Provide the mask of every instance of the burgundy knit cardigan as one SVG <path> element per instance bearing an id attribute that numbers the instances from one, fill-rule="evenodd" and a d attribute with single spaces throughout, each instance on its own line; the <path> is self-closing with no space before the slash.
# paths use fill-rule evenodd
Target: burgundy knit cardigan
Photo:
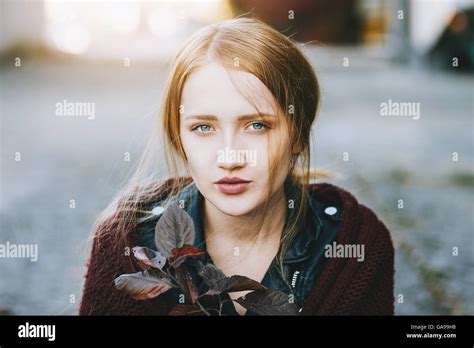
<path id="1" fill-rule="evenodd" d="M 359 203 L 351 193 L 334 185 L 323 183 L 310 185 L 309 192 L 322 201 L 342 207 L 342 218 L 336 240 L 337 244 L 363 244 L 365 248 L 365 260 L 359 263 L 356 258 L 330 258 L 319 277 L 300 314 L 305 315 L 394 315 L 394 250 L 390 234 L 386 227 L 369 208 Z M 111 216 L 97 228 L 95 235 L 88 267 L 79 311 L 79 315 L 166 315 L 174 304 L 167 303 L 159 297 L 148 300 L 136 300 L 115 288 L 114 279 L 121 274 L 137 272 L 141 269 L 134 261 L 132 256 L 124 256 L 124 251 L 127 246 L 131 249 L 137 242 L 136 230 L 131 231 L 127 242 L 120 243 L 118 236 L 113 234 L 117 221 L 116 216 Z M 161 188 L 167 185 L 161 185 L 157 190 L 166 190 Z"/>

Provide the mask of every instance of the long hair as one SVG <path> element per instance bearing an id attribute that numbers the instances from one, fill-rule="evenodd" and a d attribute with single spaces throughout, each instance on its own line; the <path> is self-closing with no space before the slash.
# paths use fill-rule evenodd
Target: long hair
<path id="1" fill-rule="evenodd" d="M 156 183 L 166 178 L 175 178 L 167 196 L 159 199 L 166 199 L 178 194 L 189 180 L 183 179 L 186 169 L 186 155 L 181 142 L 180 133 L 180 103 L 182 91 L 187 79 L 193 71 L 212 60 L 217 61 L 225 67 L 250 73 L 256 76 L 270 91 L 289 134 L 289 143 L 283 144 L 276 139 L 270 139 L 272 152 L 276 153 L 275 149 L 291 152 L 291 160 L 287 180 L 292 182 L 299 188 L 290 199 L 300 203 L 295 206 L 281 236 L 280 248 L 278 254 L 280 265 L 306 211 L 307 185 L 319 174 L 310 167 L 311 131 L 316 120 L 320 99 L 320 92 L 317 78 L 311 66 L 293 41 L 259 20 L 254 19 L 240 18 L 209 25 L 196 32 L 186 43 L 175 57 L 165 89 L 161 109 L 143 154 L 134 173 L 125 187 L 97 220 L 96 226 L 113 213 L 119 219 L 117 227 L 112 231 L 118 239 L 127 240 L 128 235 L 140 218 L 148 213 L 143 210 L 147 203 L 158 200 L 158 192 Z M 272 188 L 278 163 L 274 155 L 269 155 L 269 179 L 267 197 L 263 206 L 264 217 L 267 212 Z M 256 106 L 251 94 L 239 87 L 239 90 L 252 105 Z M 160 148 L 164 152 L 161 158 L 158 153 Z M 162 140 L 161 146 L 157 142 L 158 138 Z M 167 172 L 163 174 L 163 166 Z"/>

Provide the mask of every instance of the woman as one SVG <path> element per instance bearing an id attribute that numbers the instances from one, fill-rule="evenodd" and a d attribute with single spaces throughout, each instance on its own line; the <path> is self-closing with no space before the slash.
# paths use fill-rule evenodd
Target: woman
<path id="1" fill-rule="evenodd" d="M 179 290 L 174 287 L 156 297 L 138 300 L 116 288 L 119 275 L 140 271 L 140 265 L 129 250 L 137 246 L 160 252 L 164 236 L 158 225 L 171 203 L 176 203 L 191 218 L 194 232 L 193 246 L 204 252 L 203 261 L 210 262 L 222 271 L 222 276 L 239 275 L 258 283 L 257 287 L 274 290 L 296 304 L 299 314 L 325 315 L 340 314 L 393 314 L 394 251 L 389 232 L 372 211 L 359 203 L 349 192 L 329 184 L 310 184 L 314 174 L 310 167 L 310 150 L 311 128 L 315 122 L 320 98 L 318 81 L 310 65 L 292 41 L 260 21 L 252 19 L 234 19 L 211 25 L 199 30 L 184 46 L 176 57 L 166 89 L 160 118 L 164 135 L 153 135 L 135 176 L 131 181 L 131 188 L 119 195 L 110 213 L 105 212 L 97 226 L 79 314 L 167 314 L 183 301 Z M 224 305 L 219 307 L 218 314 L 257 314 L 274 312 L 252 309 L 239 299 L 249 291 L 232 291 L 224 294 Z M 159 162 L 152 157 L 157 147 L 153 142 L 158 138 L 163 139 L 168 167 L 173 170 L 173 179 L 144 181 L 144 172 L 158 173 Z"/>

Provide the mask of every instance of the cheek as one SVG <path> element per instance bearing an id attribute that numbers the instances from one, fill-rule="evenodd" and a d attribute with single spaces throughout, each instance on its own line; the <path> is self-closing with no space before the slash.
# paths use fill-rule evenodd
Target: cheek
<path id="1" fill-rule="evenodd" d="M 193 171 L 200 170 L 200 168 L 205 168 L 209 169 L 210 165 L 215 162 L 215 157 L 216 151 L 214 148 L 212 143 L 204 140 L 194 134 L 190 134 L 189 132 L 181 133 L 181 140 L 183 147 L 185 153 L 188 160 L 188 164 Z"/>

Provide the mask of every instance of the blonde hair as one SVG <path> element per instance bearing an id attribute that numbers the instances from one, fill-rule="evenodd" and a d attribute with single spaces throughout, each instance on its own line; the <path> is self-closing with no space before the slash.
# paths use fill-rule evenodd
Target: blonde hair
<path id="1" fill-rule="evenodd" d="M 292 181 L 300 188 L 298 197 L 291 197 L 300 202 L 282 234 L 278 256 L 281 268 L 284 256 L 306 212 L 306 191 L 311 179 L 321 175 L 310 168 L 311 130 L 316 119 L 320 98 L 319 85 L 313 69 L 293 41 L 259 20 L 244 18 L 228 20 L 204 27 L 194 34 L 178 53 L 174 60 L 164 94 L 160 115 L 136 170 L 128 184 L 111 205 L 99 218 L 96 226 L 113 211 L 118 221 L 117 228 L 112 232 L 125 241 L 128 233 L 136 226 L 138 220 L 148 213 L 142 209 L 149 203 L 177 195 L 190 180 L 181 176 L 183 168 L 186 168 L 186 155 L 180 139 L 180 103 L 182 90 L 189 75 L 198 68 L 210 60 L 216 60 L 227 68 L 244 71 L 255 75 L 269 90 L 288 128 L 289 140 L 286 150 L 291 152 L 291 161 L 287 179 Z M 157 189 L 156 175 L 167 176 L 160 173 L 157 140 L 162 139 L 166 168 L 175 180 L 175 185 L 170 186 L 168 197 L 158 197 L 161 191 Z M 268 197 L 273 186 L 277 162 L 272 160 L 269 164 L 269 174 Z M 269 203 L 267 198 L 264 207 L 265 216 Z"/>

